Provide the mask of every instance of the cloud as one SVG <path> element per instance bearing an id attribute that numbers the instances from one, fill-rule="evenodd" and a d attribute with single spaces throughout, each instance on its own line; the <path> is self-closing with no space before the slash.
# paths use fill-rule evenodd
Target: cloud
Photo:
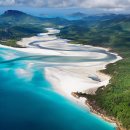
<path id="1" fill-rule="evenodd" d="M 0 0 L 0 6 L 3 6 L 14 5 L 16 1 L 14 0 Z"/>
<path id="2" fill-rule="evenodd" d="M 76 7 L 89 8 L 93 8 L 110 9 L 114 9 L 112 10 L 121 9 L 125 9 L 130 8 L 130 0 L 0 0 L 0 6 L 4 6 L 21 5 L 25 6 L 42 7 L 55 7 L 59 8 L 60 6 L 60 8 L 65 7 Z"/>
<path id="3" fill-rule="evenodd" d="M 26 5 L 40 7 L 68 7 L 73 6 L 71 7 L 76 6 L 77 6 L 77 5 L 79 2 L 79 0 L 15 0 L 15 3 L 18 5 Z"/>
<path id="4" fill-rule="evenodd" d="M 81 5 L 82 7 L 93 8 L 103 8 L 106 9 L 104 8 L 108 9 L 123 8 L 125 9 L 126 8 L 130 7 L 130 0 L 84 0 L 83 4 L 82 2 Z"/>

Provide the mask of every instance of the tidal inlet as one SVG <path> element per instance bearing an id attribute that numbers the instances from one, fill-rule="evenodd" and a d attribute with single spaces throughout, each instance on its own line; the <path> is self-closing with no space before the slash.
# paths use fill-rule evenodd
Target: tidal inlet
<path id="1" fill-rule="evenodd" d="M 105 86 L 109 84 L 110 76 L 103 73 L 99 71 L 105 69 L 108 64 L 118 61 L 121 57 L 114 53 L 109 52 L 109 50 L 104 48 L 87 45 L 75 44 L 71 44 L 70 40 L 60 38 L 56 35 L 61 31 L 54 28 L 46 28 L 46 32 L 42 33 L 29 37 L 23 38 L 16 43 L 20 48 L 5 46 L 7 45 L 0 45 L 0 78 L 1 82 L 0 87 L 0 130 L 116 130 L 116 124 L 106 121 L 97 115 L 91 112 L 89 106 L 86 105 L 86 98 L 80 97 L 78 98 L 73 95 L 77 92 L 88 94 L 95 94 L 98 88 Z"/>

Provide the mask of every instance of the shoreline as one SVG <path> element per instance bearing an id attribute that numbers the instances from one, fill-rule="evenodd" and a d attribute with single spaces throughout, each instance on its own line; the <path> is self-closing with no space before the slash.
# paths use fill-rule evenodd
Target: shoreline
<path id="1" fill-rule="evenodd" d="M 84 97 L 86 95 L 88 94 L 78 93 L 77 91 L 76 93 L 74 92 L 72 93 L 72 96 L 74 96 L 75 98 L 78 98 L 78 99 L 83 98 L 83 97 L 87 100 L 85 100 L 85 105 L 86 105 L 86 107 L 88 107 L 90 112 L 91 112 L 100 118 L 102 118 L 104 120 L 112 124 L 115 125 L 116 130 L 126 130 L 125 128 L 123 128 L 122 124 L 112 116 L 107 116 L 106 112 L 99 107 L 95 104 L 95 101 L 92 101 L 87 98 L 87 97 Z M 81 95 L 84 95 L 83 97 Z"/>
<path id="2" fill-rule="evenodd" d="M 105 114 L 102 113 L 97 111 L 96 108 L 95 110 L 93 105 L 95 104 L 92 105 L 89 101 L 86 101 L 86 105 L 88 105 L 90 109 L 91 112 L 97 115 L 101 118 L 108 122 L 116 124 L 116 130 L 127 130 L 123 128 L 120 122 L 115 119 L 114 117 L 110 117 Z"/>
<path id="3" fill-rule="evenodd" d="M 79 99 L 74 101 L 78 101 L 77 105 L 78 104 L 86 108 L 86 109 L 89 108 L 90 112 L 94 114 L 100 118 L 101 118 L 106 121 L 114 125 L 116 129 L 117 130 L 127 130 L 125 129 L 121 126 L 120 122 L 119 122 L 112 117 L 109 117 L 106 115 L 97 111 L 98 110 L 95 110 L 91 103 L 85 99 L 82 98 L 81 100 L 81 97 L 79 101 Z M 98 47 L 89 45 L 81 45 L 82 46 L 88 46 L 104 50 L 114 55 L 116 55 L 117 59 L 105 65 L 102 69 L 98 70 L 98 73 L 104 74 L 108 76 L 110 75 L 108 75 L 106 74 L 99 71 L 105 70 L 107 67 L 107 65 L 112 64 L 118 61 L 124 59 L 117 54 L 118 53 L 113 52 L 112 53 L 110 48 L 99 47 L 98 45 Z M 73 93 L 73 92 L 71 93 L 74 98 L 77 99 L 77 95 L 74 96 Z M 95 93 L 100 87 L 96 87 L 98 88 L 94 89 Z M 81 44 L 76 44 L 76 46 L 81 46 L 79 45 Z M 106 85 L 106 86 L 103 87 L 105 87 L 110 83 L 108 82 Z M 107 80 L 110 81 L 111 78 L 111 76 L 110 79 Z M 70 44 L 72 43 L 67 43 Z"/>
<path id="4" fill-rule="evenodd" d="M 76 91 L 82 92 L 93 94 L 102 86 L 106 86 L 108 85 L 111 78 L 109 75 L 102 73 L 99 71 L 106 69 L 107 65 L 111 63 L 114 63 L 122 59 L 117 53 L 110 52 L 110 51 L 108 48 L 98 47 L 87 45 L 86 45 L 77 44 L 73 46 L 76 46 L 80 48 L 84 47 L 91 50 L 92 49 L 103 50 L 110 53 L 111 54 L 116 56 L 116 59 L 111 61 L 103 61 L 91 63 L 92 62 L 84 63 L 80 63 L 68 64 L 67 63 L 65 67 L 61 67 L 63 64 L 59 67 L 46 67 L 45 70 L 45 75 L 47 80 L 53 85 L 55 90 L 62 95 L 77 103 L 77 104 L 85 107 L 86 109 L 86 103 L 85 99 L 78 100 L 74 98 L 71 94 Z M 36 48 L 28 48 L 30 46 L 27 43 L 28 42 L 37 40 L 37 36 L 29 38 L 27 38 L 22 39 L 22 40 L 17 42 L 18 45 L 22 45 L 27 48 L 19 48 L 7 47 L 9 48 L 28 53 L 35 54 L 62 56 L 63 55 L 72 56 L 76 54 L 77 53 L 66 53 L 66 51 L 62 52 L 63 51 L 57 51 L 44 49 Z M 98 59 L 105 57 L 99 53 L 92 54 Z M 72 45 L 71 43 L 64 39 L 60 39 L 67 43 L 68 47 Z M 86 56 L 86 55 L 91 57 L 92 53 L 88 54 L 81 53 L 81 56 Z M 71 88 L 67 88 L 68 84 L 68 81 L 73 87 Z M 93 80 L 94 77 L 95 79 L 95 74 L 100 81 Z M 91 108 L 90 104 L 87 106 Z M 94 75 L 89 75 L 92 73 Z M 39 38 L 42 40 L 42 37 Z M 48 39 L 48 38 L 49 37 L 45 38 Z M 88 66 L 85 65 L 88 64 Z M 81 73 L 79 72 L 80 70 L 81 72 Z M 91 112 L 94 113 L 94 111 Z M 55 35 L 55 30 L 54 33 Z M 109 122 L 112 123 L 114 122 Z M 78 66 L 78 70 L 77 68 Z"/>
<path id="5" fill-rule="evenodd" d="M 116 129 L 117 130 L 125 130 L 127 129 L 123 128 L 122 124 L 117 120 L 113 117 L 112 116 L 108 116 L 102 112 L 100 111 L 99 113 L 98 109 L 104 111 L 95 104 L 91 102 L 88 98 L 80 96 L 82 97 L 80 97 L 79 93 L 83 94 L 81 93 L 83 92 L 72 92 L 71 94 L 73 94 L 71 95 L 77 99 L 85 98 L 85 102 L 84 104 L 86 105 L 86 109 L 88 107 L 90 112 L 91 112 L 100 118 L 101 118 L 106 121 L 110 123 L 115 125 Z M 103 72 L 102 71 L 106 69 L 107 69 L 107 65 L 116 63 L 118 61 L 122 60 L 123 58 L 119 56 L 116 52 L 111 52 L 111 48 L 107 48 L 101 47 L 98 46 L 97 48 L 103 49 L 111 53 L 112 54 L 116 55 L 117 57 L 117 59 L 115 61 L 111 62 L 105 66 L 103 66 L 105 67 L 97 72 L 100 72 L 102 74 L 109 75 Z M 95 90 L 95 94 L 96 92 L 99 88 L 102 88 L 100 87 L 99 87 Z M 108 87 L 107 86 L 109 83 L 105 86 L 102 87 Z M 91 95 L 93 95 L 93 93 L 88 93 Z M 109 80 L 110 82 L 111 77 L 111 75 Z M 92 45 L 87 45 L 90 46 Z M 95 47 L 97 46 L 92 46 Z M 86 92 L 85 94 L 87 95 Z M 96 108 L 97 106 L 97 110 Z"/>

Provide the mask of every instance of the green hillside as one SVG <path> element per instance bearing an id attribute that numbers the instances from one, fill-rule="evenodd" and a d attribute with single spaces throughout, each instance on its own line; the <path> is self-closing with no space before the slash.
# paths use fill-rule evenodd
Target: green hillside
<path id="1" fill-rule="evenodd" d="M 125 46 L 130 46 L 130 35 L 129 37 L 130 31 L 130 17 L 126 16 L 124 16 L 124 17 L 106 20 L 98 21 L 92 26 L 89 26 L 88 23 L 82 23 L 82 21 L 77 24 L 73 24 L 69 26 L 65 27 L 62 29 L 61 30 L 60 36 L 64 38 L 71 39 L 69 40 L 74 40 L 83 44 L 101 45 L 101 46 L 105 45 L 106 46 L 116 46 L 120 47 Z"/>

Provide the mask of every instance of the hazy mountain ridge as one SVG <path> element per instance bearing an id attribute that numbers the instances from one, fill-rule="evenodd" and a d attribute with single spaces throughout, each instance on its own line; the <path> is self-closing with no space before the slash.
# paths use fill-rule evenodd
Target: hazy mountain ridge
<path id="1" fill-rule="evenodd" d="M 27 14 L 23 12 L 15 10 L 8 10 L 3 13 L 5 14 L 0 15 L 0 23 L 3 23 L 14 24 L 12 25 L 17 24 L 44 24 L 49 23 L 53 25 L 65 25 L 69 23 L 68 20 L 67 20 L 63 18 L 58 17 L 54 18 L 45 18 L 33 16 L 29 14 Z"/>
<path id="2" fill-rule="evenodd" d="M 75 13 L 70 14 L 67 16 L 74 18 L 83 18 L 87 16 L 87 14 L 79 12 L 75 12 Z"/>

